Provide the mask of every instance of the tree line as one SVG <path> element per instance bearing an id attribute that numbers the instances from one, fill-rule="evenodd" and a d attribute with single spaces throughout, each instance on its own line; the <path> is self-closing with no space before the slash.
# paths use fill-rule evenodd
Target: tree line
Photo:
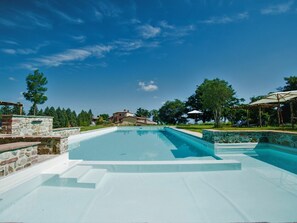
<path id="1" fill-rule="evenodd" d="M 189 116 L 197 121 L 200 120 L 204 122 L 214 121 L 214 127 L 220 127 L 221 123 L 223 120 L 235 123 L 240 120 L 248 121 L 248 123 L 255 125 L 260 125 L 259 114 L 258 108 L 250 108 L 248 112 L 245 105 L 248 105 L 243 98 L 236 97 L 236 92 L 233 88 L 227 81 L 216 78 L 212 80 L 205 79 L 201 85 L 197 85 L 195 92 L 184 101 L 177 99 L 170 101 L 166 101 L 160 109 L 151 111 L 141 108 L 137 109 L 136 116 L 152 117 L 152 120 L 160 124 L 186 124 L 188 116 L 187 113 L 193 110 L 198 110 L 202 112 L 202 114 L 194 116 Z M 262 110 L 262 121 L 261 125 L 277 125 L 277 110 L 273 108 L 266 108 Z M 297 77 L 295 76 L 284 77 L 285 85 L 275 89 L 279 91 L 286 91 L 297 90 Z M 290 109 L 289 104 L 284 104 L 281 109 L 284 122 L 290 122 Z M 264 97 L 263 95 L 250 97 L 250 101 L 253 102 Z M 297 109 L 297 104 L 293 103 L 294 109 L 295 112 Z"/>
<path id="2" fill-rule="evenodd" d="M 70 127 L 83 126 L 87 126 L 91 125 L 93 117 L 93 114 L 91 110 L 87 111 L 82 110 L 78 115 L 75 111 L 68 108 L 67 109 L 58 107 L 58 108 L 51 107 L 47 107 L 43 110 L 44 109 L 37 110 L 35 107 L 35 115 L 42 116 L 49 116 L 53 117 L 53 127 L 56 128 Z M 19 108 L 16 106 L 4 106 L 0 108 L 0 118 L 3 113 L 5 115 L 10 114 L 14 114 L 19 115 Z M 33 115 L 32 106 L 28 113 L 28 115 Z M 23 115 L 27 114 L 23 110 Z"/>

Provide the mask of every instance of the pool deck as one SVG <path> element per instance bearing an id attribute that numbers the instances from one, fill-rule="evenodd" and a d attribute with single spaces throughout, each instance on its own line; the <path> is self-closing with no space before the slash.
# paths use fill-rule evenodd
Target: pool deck
<path id="1" fill-rule="evenodd" d="M 9 207 L 0 212 L 0 222 L 105 222 L 109 223 L 119 222 L 124 223 L 137 222 L 154 222 L 158 223 L 169 222 L 177 223 L 186 222 L 270 222 L 297 222 L 297 175 L 256 159 L 244 154 L 227 154 L 219 156 L 225 160 L 235 160 L 242 163 L 241 170 L 216 171 L 204 172 L 138 173 L 107 172 L 96 189 L 46 186 L 36 188 Z M 59 174 L 65 170 L 70 161 L 65 159 L 59 164 L 47 170 L 42 174 Z M 5 193 L 0 196 L 0 206 L 1 199 L 5 200 Z"/>

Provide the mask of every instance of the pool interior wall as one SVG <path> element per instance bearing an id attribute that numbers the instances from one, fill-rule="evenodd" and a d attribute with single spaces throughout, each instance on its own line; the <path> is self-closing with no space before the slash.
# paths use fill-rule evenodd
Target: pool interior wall
<path id="1" fill-rule="evenodd" d="M 0 194 L 0 221 L 9 222 L 122 222 L 263 222 L 295 222 L 297 218 L 296 208 L 297 204 L 297 175 L 242 153 L 229 154 L 219 154 L 223 161 L 234 160 L 242 164 L 241 170 L 194 171 L 190 172 L 177 171 L 173 172 L 105 172 L 100 179 L 96 187 L 71 187 L 75 182 L 68 170 L 87 161 L 76 160 L 77 164 L 69 168 L 63 169 L 58 166 L 44 172 L 31 181 Z M 60 185 L 51 184 L 51 180 L 58 175 L 69 179 L 70 184 Z M 193 160 L 199 162 L 205 162 L 205 160 Z M 60 165 L 69 165 L 62 162 Z M 221 160 L 212 160 L 217 162 Z"/>

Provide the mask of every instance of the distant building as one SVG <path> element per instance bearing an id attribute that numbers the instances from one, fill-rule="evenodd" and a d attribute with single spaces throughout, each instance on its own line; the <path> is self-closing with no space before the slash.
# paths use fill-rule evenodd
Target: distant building
<path id="1" fill-rule="evenodd" d="M 136 115 L 128 110 L 124 109 L 124 111 L 122 112 L 115 112 L 111 118 L 110 116 L 110 120 L 112 123 L 126 125 L 156 125 L 157 123 L 152 121 L 145 117 L 136 117 Z"/>

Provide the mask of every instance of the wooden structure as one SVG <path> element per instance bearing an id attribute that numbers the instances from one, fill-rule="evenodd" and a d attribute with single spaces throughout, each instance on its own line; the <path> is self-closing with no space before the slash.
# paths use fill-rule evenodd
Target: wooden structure
<path id="1" fill-rule="evenodd" d="M 18 106 L 19 108 L 19 114 L 22 115 L 23 109 L 23 104 L 22 104 L 19 102 L 15 103 L 11 102 L 8 102 L 0 101 L 0 107 L 1 105 L 4 106 Z"/>
<path id="2" fill-rule="evenodd" d="M 283 119 L 283 117 L 281 111 L 281 104 L 288 103 L 290 104 L 291 120 L 292 128 L 294 128 L 294 119 L 296 119 L 294 116 L 293 105 L 293 101 L 296 101 L 297 99 L 297 91 L 296 90 L 292 91 L 278 92 L 268 94 L 268 95 L 261 99 L 257 101 L 250 103 L 250 106 L 257 106 L 261 107 L 269 105 L 274 105 L 274 107 L 277 107 L 278 119 L 279 126 L 284 124 Z"/>
<path id="3" fill-rule="evenodd" d="M 235 109 L 242 109 L 246 110 L 247 118 L 247 124 L 249 127 L 249 110 L 252 109 L 258 108 L 259 112 L 259 126 L 262 127 L 262 119 L 263 109 L 266 108 L 272 108 L 278 106 L 274 104 L 260 104 L 254 105 L 248 104 L 246 105 L 242 105 L 234 107 L 232 108 Z"/>

